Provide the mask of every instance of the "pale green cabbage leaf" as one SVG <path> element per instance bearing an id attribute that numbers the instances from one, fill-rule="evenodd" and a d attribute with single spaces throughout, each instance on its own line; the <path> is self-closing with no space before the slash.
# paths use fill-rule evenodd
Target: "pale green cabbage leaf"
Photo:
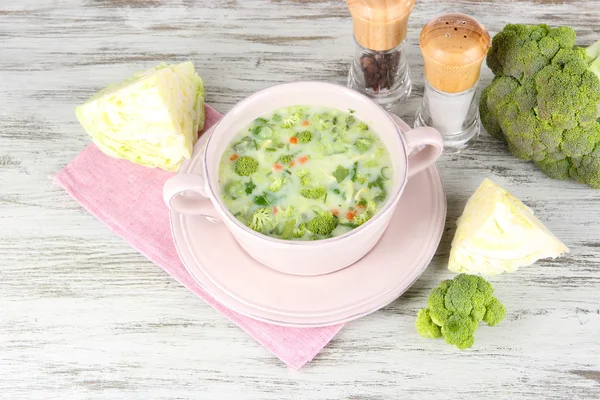
<path id="1" fill-rule="evenodd" d="M 570 250 L 550 232 L 535 216 L 532 210 L 515 197 L 489 179 L 485 179 L 468 201 L 462 215 L 457 222 L 457 230 L 453 239 L 448 268 L 451 272 L 490 275 L 496 275 L 506 272 L 513 272 L 521 267 L 528 266 L 541 259 L 557 257 Z"/>
<path id="2" fill-rule="evenodd" d="M 161 64 L 154 68 L 137 73 L 125 81 L 107 86 L 75 109 L 76 117 L 98 147 L 105 153 L 113 157 L 126 159 L 134 163 L 149 167 L 157 167 L 170 171 L 176 171 L 184 160 L 191 157 L 193 146 L 198 138 L 198 131 L 203 129 L 205 119 L 203 82 L 196 72 L 191 62 L 172 65 Z"/>

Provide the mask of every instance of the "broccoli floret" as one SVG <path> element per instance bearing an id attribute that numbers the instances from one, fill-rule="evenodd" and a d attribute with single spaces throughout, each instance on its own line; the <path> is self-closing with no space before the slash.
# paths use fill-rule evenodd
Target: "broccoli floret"
<path id="1" fill-rule="evenodd" d="M 226 184 L 224 189 L 226 194 L 230 196 L 234 200 L 245 195 L 245 184 L 240 181 L 231 181 Z"/>
<path id="2" fill-rule="evenodd" d="M 293 237 L 296 238 L 301 238 L 305 235 L 306 229 L 306 225 L 305 223 L 301 223 L 298 227 L 293 230 Z"/>
<path id="3" fill-rule="evenodd" d="M 292 217 L 294 215 L 295 209 L 293 206 L 288 206 L 286 207 L 280 211 L 279 215 L 283 218 L 287 219 Z"/>
<path id="4" fill-rule="evenodd" d="M 303 168 L 304 169 L 299 169 L 296 174 L 300 178 L 302 178 L 309 175 L 311 173 L 308 170 Z"/>
<path id="5" fill-rule="evenodd" d="M 357 181 L 361 184 L 365 184 L 368 180 L 368 176 L 362 173 L 357 173 L 356 178 Z"/>
<path id="6" fill-rule="evenodd" d="M 441 332 L 447 343 L 453 345 L 462 350 L 469 348 L 474 344 L 474 334 L 478 326 L 478 322 L 468 315 L 458 314 L 452 314 L 452 315 L 441 328 Z"/>
<path id="7" fill-rule="evenodd" d="M 298 169 L 297 175 L 300 179 L 302 187 L 303 186 L 309 186 L 312 182 L 312 177 L 308 170 L 304 169 L 300 169 L 299 171 Z"/>
<path id="8" fill-rule="evenodd" d="M 368 125 L 362 122 L 360 122 L 360 124 L 358 126 L 359 129 L 363 131 L 367 131 L 369 129 Z"/>
<path id="9" fill-rule="evenodd" d="M 600 41 L 586 49 L 575 47 L 575 32 L 569 27 L 551 28 L 545 25 L 521 25 L 509 24 L 492 39 L 492 46 L 487 57 L 487 64 L 496 76 L 490 85 L 483 90 L 479 106 L 482 123 L 490 135 L 505 141 L 510 152 L 521 159 L 534 162 L 542 172 L 555 179 L 574 179 L 595 188 L 600 188 L 598 173 L 593 173 L 585 166 L 597 166 L 600 162 L 596 160 L 600 155 L 594 151 L 600 146 L 600 124 L 598 120 L 600 97 Z"/>
<path id="10" fill-rule="evenodd" d="M 299 122 L 301 118 L 301 114 L 297 112 L 284 119 L 281 126 L 284 128 L 290 128 Z"/>
<path id="11" fill-rule="evenodd" d="M 293 155 L 291 155 L 287 154 L 289 155 L 284 155 L 279 158 L 278 162 L 282 164 L 289 164 L 293 159 Z"/>
<path id="12" fill-rule="evenodd" d="M 258 232 L 263 233 L 270 229 L 273 225 L 273 218 L 271 212 L 268 208 L 259 208 L 253 212 L 248 220 L 248 227 Z"/>
<path id="13" fill-rule="evenodd" d="M 359 226 L 363 224 L 372 218 L 375 214 L 377 210 L 377 206 L 375 201 L 371 200 L 367 202 L 367 206 L 364 212 L 354 217 L 355 218 L 351 221 L 353 222 Z"/>
<path id="14" fill-rule="evenodd" d="M 600 189 L 600 145 L 592 153 L 580 158 L 575 158 L 571 160 L 572 166 L 570 169 L 570 176 L 580 182 L 584 182 L 596 189 Z"/>
<path id="15" fill-rule="evenodd" d="M 427 308 L 421 310 L 417 316 L 417 330 L 423 337 L 440 337 L 434 335 L 436 331 L 430 324 L 438 326 L 447 343 L 454 345 L 461 349 L 470 348 L 474 342 L 474 334 L 481 320 L 491 326 L 495 326 L 505 318 L 506 310 L 499 300 L 493 296 L 493 286 L 483 278 L 475 275 L 459 274 L 452 280 L 443 280 L 430 294 L 428 299 Z"/>
<path id="16" fill-rule="evenodd" d="M 504 318 L 506 314 L 506 310 L 504 306 L 495 297 L 487 304 L 485 313 L 483 317 L 483 321 L 490 326 L 494 326 L 501 322 Z"/>
<path id="17" fill-rule="evenodd" d="M 254 173 L 258 170 L 258 162 L 253 158 L 249 156 L 243 156 L 239 158 L 235 164 L 234 169 L 235 173 L 241 176 L 248 176 Z"/>
<path id="18" fill-rule="evenodd" d="M 320 186 L 316 186 L 314 187 L 306 188 L 301 190 L 300 193 L 303 197 L 310 199 L 319 199 L 323 197 L 326 193 L 326 189 L 324 187 Z"/>
<path id="19" fill-rule="evenodd" d="M 308 131 L 302 131 L 297 134 L 296 137 L 297 138 L 299 143 L 304 144 L 308 143 L 311 141 L 312 137 L 312 133 Z"/>
<path id="20" fill-rule="evenodd" d="M 372 147 L 373 143 L 373 139 L 364 137 L 362 137 L 357 139 L 354 145 L 359 152 L 363 153 L 367 151 Z"/>
<path id="21" fill-rule="evenodd" d="M 346 117 L 345 121 L 346 123 L 346 129 L 349 129 L 351 125 L 352 125 L 356 122 L 356 118 L 354 116 L 350 115 L 351 116 Z"/>
<path id="22" fill-rule="evenodd" d="M 280 176 L 278 176 L 271 179 L 271 184 L 269 185 L 267 189 L 272 192 L 276 192 L 279 191 L 286 182 L 286 179 Z"/>
<path id="23" fill-rule="evenodd" d="M 330 212 L 329 211 L 321 213 L 308 222 L 307 227 L 308 230 L 316 234 L 325 236 L 330 234 L 338 225 L 338 219 Z"/>
<path id="24" fill-rule="evenodd" d="M 425 308 L 418 311 L 416 322 L 416 327 L 419 334 L 424 337 L 429 338 L 437 338 L 442 337 L 441 328 L 433 322 L 430 316 L 429 309 Z"/>

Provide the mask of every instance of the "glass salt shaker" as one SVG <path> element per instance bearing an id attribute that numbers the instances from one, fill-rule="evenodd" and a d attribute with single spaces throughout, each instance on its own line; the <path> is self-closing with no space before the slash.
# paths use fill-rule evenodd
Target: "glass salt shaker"
<path id="1" fill-rule="evenodd" d="M 487 54 L 490 44 L 490 35 L 484 26 L 471 17 L 463 14 L 446 14 L 433 19 L 424 26 L 420 35 L 420 46 L 424 61 L 425 86 L 423 99 L 416 113 L 415 126 L 430 126 L 436 128 L 444 137 L 444 153 L 457 153 L 470 147 L 478 138 L 481 123 L 475 95 L 480 74 L 481 65 Z"/>
<path id="2" fill-rule="evenodd" d="M 346 0 L 353 19 L 353 28 L 356 45 L 355 55 L 349 71 L 347 86 L 371 98 L 388 111 L 394 111 L 398 105 L 409 97 L 412 87 L 409 67 L 406 61 L 404 47 L 409 16 L 416 0 Z"/>

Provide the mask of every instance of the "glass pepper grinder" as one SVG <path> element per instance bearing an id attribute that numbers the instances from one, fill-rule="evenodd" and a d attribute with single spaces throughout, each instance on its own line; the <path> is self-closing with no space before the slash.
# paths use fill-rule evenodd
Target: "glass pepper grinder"
<path id="1" fill-rule="evenodd" d="M 425 88 L 423 98 L 416 115 L 415 126 L 430 126 L 436 128 L 444 137 L 444 153 L 457 153 L 469 147 L 477 140 L 481 125 L 475 93 L 479 79 L 481 66 L 490 46 L 490 35 L 484 26 L 471 17 L 463 14 L 447 14 L 435 18 L 427 23 L 423 28 L 420 35 L 420 46 L 424 61 Z"/>
<path id="2" fill-rule="evenodd" d="M 348 7 L 352 16 L 354 36 L 356 47 L 355 55 L 349 71 L 347 86 L 371 98 L 388 111 L 393 111 L 401 103 L 409 97 L 412 87 L 410 73 L 403 49 L 407 32 L 408 19 L 416 0 L 347 0 Z"/>

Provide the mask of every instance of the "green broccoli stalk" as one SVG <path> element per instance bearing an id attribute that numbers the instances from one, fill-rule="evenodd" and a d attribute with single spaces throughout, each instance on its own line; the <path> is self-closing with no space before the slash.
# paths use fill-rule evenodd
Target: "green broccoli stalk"
<path id="1" fill-rule="evenodd" d="M 461 349 L 470 348 L 474 342 L 474 334 L 481 320 L 490 326 L 495 326 L 505 318 L 506 312 L 505 308 L 498 299 L 493 296 L 493 286 L 483 278 L 475 275 L 460 274 L 451 280 L 444 280 L 430 294 L 428 300 L 428 307 L 417 312 L 416 327 L 420 335 L 429 338 L 444 337 L 447 343 L 454 345 Z"/>
<path id="2" fill-rule="evenodd" d="M 588 69 L 593 72 L 600 78 L 600 40 L 592 45 L 586 48 L 586 62 L 589 66 Z"/>
<path id="3" fill-rule="evenodd" d="M 326 236 L 330 234 L 338 225 L 338 219 L 331 212 L 327 211 L 321 213 L 308 222 L 306 226 L 309 231 L 316 234 Z"/>
<path id="4" fill-rule="evenodd" d="M 595 188 L 600 188 L 600 122 L 598 122 L 600 99 L 600 41 L 586 49 L 575 47 L 576 34 L 573 29 L 566 27 L 551 28 L 546 25 L 529 25 L 509 24 L 492 39 L 492 46 L 487 57 L 487 64 L 495 76 L 491 84 L 483 90 L 479 109 L 482 123 L 490 135 L 506 142 L 510 152 L 522 159 L 534 162 L 544 173 L 553 178 L 565 180 L 571 178 Z"/>
<path id="5" fill-rule="evenodd" d="M 243 156 L 239 158 L 235 164 L 234 169 L 235 173 L 241 176 L 248 176 L 254 174 L 258 169 L 258 162 L 253 158 L 249 156 Z"/>
<path id="6" fill-rule="evenodd" d="M 284 223 L 281 235 L 281 238 L 285 240 L 291 239 L 293 236 L 296 224 L 296 219 L 289 219 Z"/>

